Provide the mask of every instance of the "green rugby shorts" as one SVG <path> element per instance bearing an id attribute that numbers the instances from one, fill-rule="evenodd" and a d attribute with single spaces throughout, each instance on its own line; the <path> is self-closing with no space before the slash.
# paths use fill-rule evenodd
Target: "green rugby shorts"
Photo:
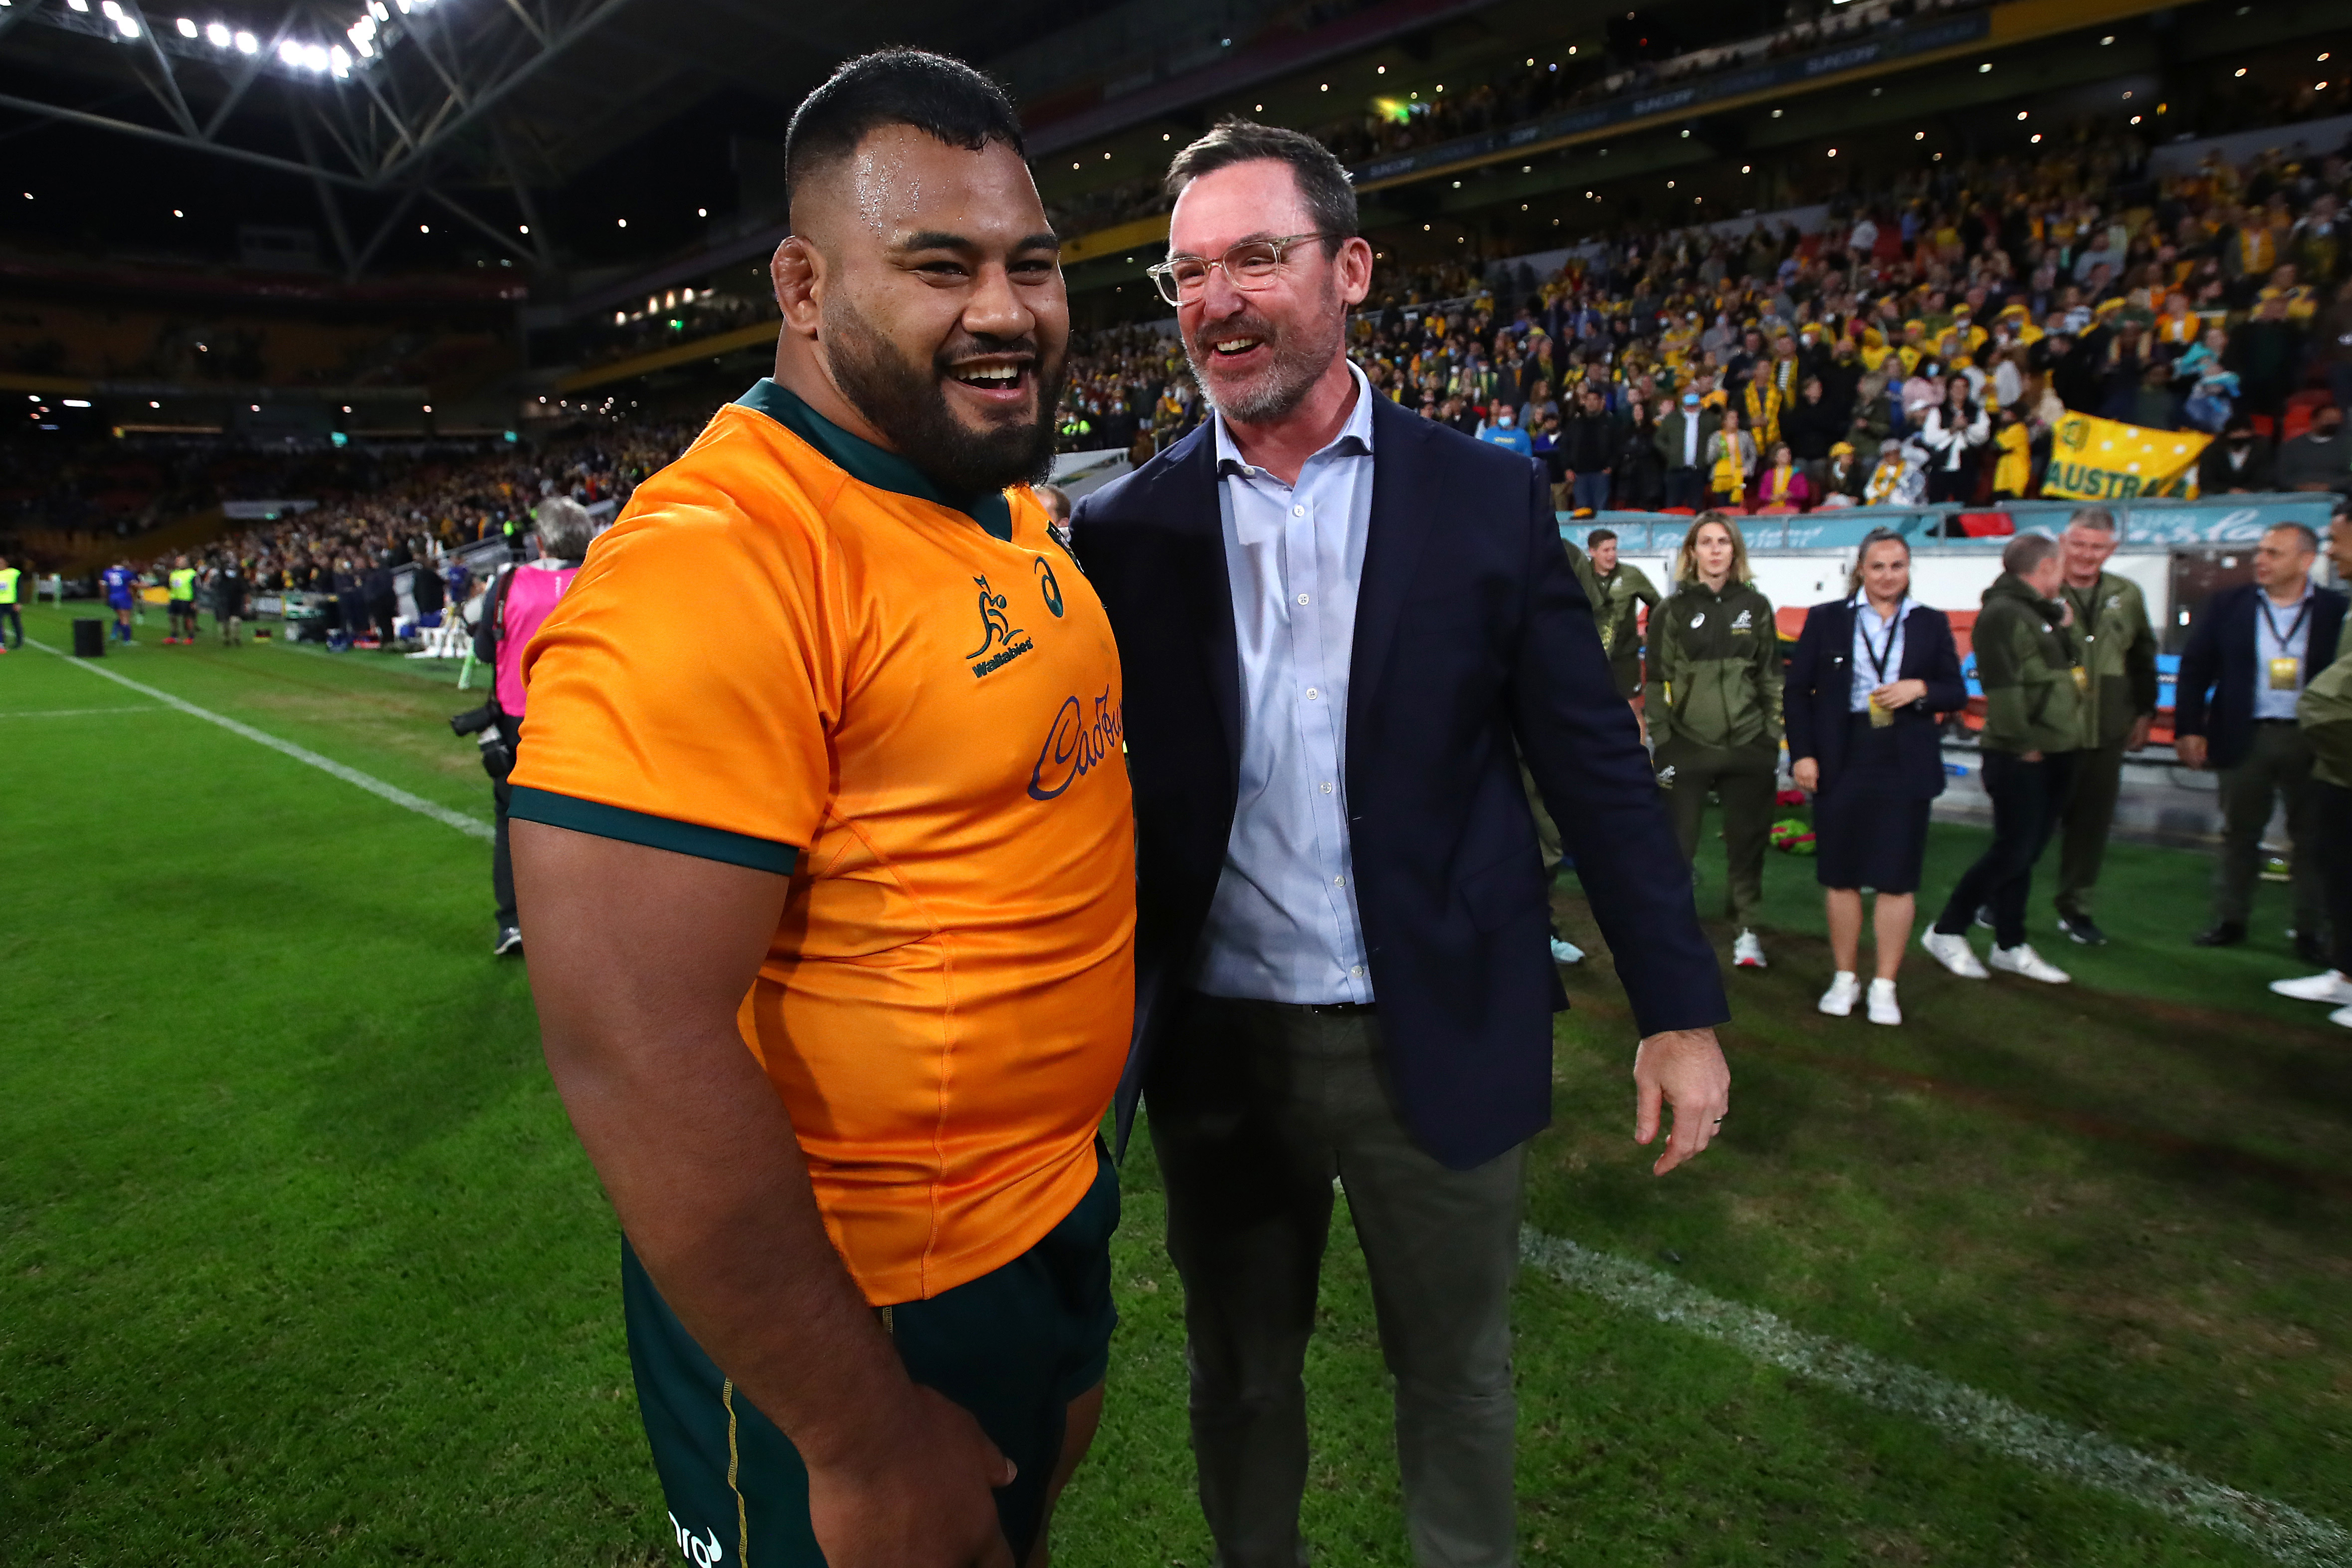
<path id="1" fill-rule="evenodd" d="M 991 1273 L 924 1300 L 894 1305 L 880 1313 L 910 1377 L 963 1406 L 1019 1469 L 1014 1483 L 996 1492 L 1000 1521 L 1016 1560 L 1024 1560 L 1038 1531 L 1047 1483 L 1057 1466 L 1068 1403 L 1104 1380 L 1117 1314 L 1111 1296 L 1109 1241 L 1119 1216 L 1116 1171 L 1097 1140 L 1096 1179 L 1076 1207 L 1029 1251 Z M 809 1520 L 807 1471 L 789 1438 L 735 1387 L 678 1321 L 623 1237 L 622 1277 L 628 1347 L 643 1420 L 668 1509 L 668 1526 L 682 1555 L 698 1568 L 824 1568 Z"/>

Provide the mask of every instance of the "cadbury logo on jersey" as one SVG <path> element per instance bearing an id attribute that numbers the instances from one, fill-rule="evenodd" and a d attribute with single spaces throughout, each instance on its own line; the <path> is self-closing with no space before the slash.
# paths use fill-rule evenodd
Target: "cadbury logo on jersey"
<path id="1" fill-rule="evenodd" d="M 1118 754 L 1123 733 L 1123 710 L 1112 708 L 1108 688 L 1094 701 L 1094 710 L 1090 720 L 1077 697 L 1066 697 L 1055 716 L 1034 768 L 1027 792 L 1032 798 L 1045 802 L 1060 796 L 1071 784 Z"/>

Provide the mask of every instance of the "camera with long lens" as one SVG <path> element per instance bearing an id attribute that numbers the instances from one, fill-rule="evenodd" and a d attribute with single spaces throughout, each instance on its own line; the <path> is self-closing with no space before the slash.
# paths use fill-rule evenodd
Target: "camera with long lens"
<path id="1" fill-rule="evenodd" d="M 494 781 L 502 782 L 511 771 L 515 761 L 514 750 L 507 742 L 499 722 L 500 715 L 494 702 L 486 702 L 480 707 L 452 716 L 449 721 L 453 733 L 460 737 L 476 735 L 486 771 Z"/>

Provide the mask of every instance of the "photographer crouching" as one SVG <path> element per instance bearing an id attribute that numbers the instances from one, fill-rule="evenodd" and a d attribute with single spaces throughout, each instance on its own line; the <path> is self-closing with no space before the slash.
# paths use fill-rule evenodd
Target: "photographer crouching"
<path id="1" fill-rule="evenodd" d="M 509 839 L 509 777 L 514 765 L 526 704 L 520 665 L 526 647 L 577 574 L 594 531 L 593 521 L 581 503 L 561 497 L 542 500 L 534 514 L 540 559 L 502 567 L 485 595 L 475 635 L 475 658 L 494 672 L 491 696 L 483 707 L 452 718 L 453 731 L 478 736 L 485 768 L 493 781 L 495 814 L 493 882 L 497 909 L 493 955 L 520 954 L 521 946 Z"/>

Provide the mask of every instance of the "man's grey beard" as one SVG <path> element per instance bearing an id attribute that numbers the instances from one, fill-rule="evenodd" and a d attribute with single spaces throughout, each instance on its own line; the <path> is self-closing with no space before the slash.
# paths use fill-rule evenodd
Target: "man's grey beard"
<path id="1" fill-rule="evenodd" d="M 1202 342 L 1185 339 L 1183 346 L 1203 395 L 1230 421 L 1256 426 L 1277 420 L 1293 411 L 1340 353 L 1345 332 L 1344 316 L 1328 319 L 1328 330 L 1316 332 L 1312 340 L 1276 331 L 1263 318 L 1246 312 L 1241 317 L 1201 330 Z M 1272 363 L 1254 384 L 1234 393 L 1220 393 L 1213 385 L 1205 366 L 1215 357 L 1205 342 L 1237 335 L 1257 335 L 1272 347 Z M 1323 294 L 1328 304 L 1335 292 L 1327 286 Z"/>

